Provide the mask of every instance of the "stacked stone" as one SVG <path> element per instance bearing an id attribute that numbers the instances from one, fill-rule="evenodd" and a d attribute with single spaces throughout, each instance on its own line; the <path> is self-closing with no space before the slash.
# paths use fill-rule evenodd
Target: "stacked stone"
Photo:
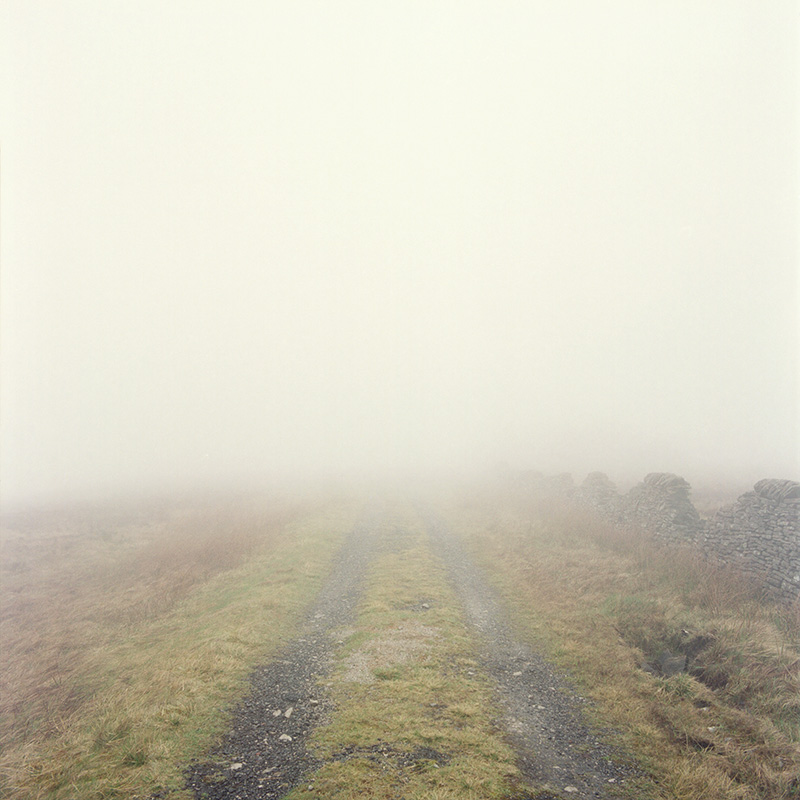
<path id="1" fill-rule="evenodd" d="M 754 491 L 742 495 L 735 504 L 721 509 L 712 520 L 703 535 L 701 545 L 706 552 L 715 554 L 726 562 L 738 564 L 747 571 L 762 577 L 771 593 L 783 599 L 800 599 L 800 483 L 786 480 L 765 479 L 755 484 Z"/>
<path id="2" fill-rule="evenodd" d="M 617 518 L 620 498 L 616 486 L 604 472 L 593 472 L 588 474 L 581 486 L 576 492 L 576 498 L 579 502 L 595 511 L 608 520 L 613 520 Z"/>
<path id="3" fill-rule="evenodd" d="M 764 479 L 755 484 L 754 489 L 757 495 L 779 503 L 788 500 L 800 500 L 800 483 L 789 480 L 773 479 Z"/>
<path id="4" fill-rule="evenodd" d="M 652 534 L 656 539 L 666 542 L 696 542 L 705 527 L 690 499 L 690 484 L 679 476 L 669 473 L 650 473 L 623 498 L 620 506 L 619 521 L 625 524 L 631 524 L 642 528 Z"/>
<path id="5" fill-rule="evenodd" d="M 690 498 L 690 485 L 681 477 L 668 473 L 650 473 L 626 495 L 619 496 L 615 486 L 604 473 L 592 472 L 577 490 L 570 475 L 566 474 L 546 478 L 539 473 L 531 474 L 527 482 L 537 494 L 571 500 L 595 511 L 612 523 L 644 529 L 664 544 L 693 543 L 707 555 L 737 566 L 761 579 L 771 594 L 783 600 L 800 601 L 800 483 L 788 480 L 765 479 L 755 484 L 754 491 L 742 495 L 736 503 L 722 509 L 708 522 L 702 521 Z"/>
<path id="6" fill-rule="evenodd" d="M 544 479 L 541 489 L 546 494 L 560 498 L 567 499 L 574 497 L 576 489 L 573 477 L 570 473 L 562 473 L 553 476 L 549 476 Z"/>

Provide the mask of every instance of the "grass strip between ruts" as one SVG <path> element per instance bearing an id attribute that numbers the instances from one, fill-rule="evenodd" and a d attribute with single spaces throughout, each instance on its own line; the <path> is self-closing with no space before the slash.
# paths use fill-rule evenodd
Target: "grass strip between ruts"
<path id="1" fill-rule="evenodd" d="M 344 643 L 333 673 L 325 682 L 335 708 L 329 724 L 316 730 L 310 746 L 325 764 L 287 796 L 287 800 L 308 800 L 325 796 L 326 800 L 375 800 L 402 797 L 471 800 L 509 797 L 521 783 L 513 752 L 493 722 L 498 715 L 489 681 L 483 677 L 476 661 L 476 642 L 466 624 L 442 566 L 431 552 L 423 527 L 411 517 L 402 515 L 387 522 L 381 534 L 387 544 L 371 568 L 355 628 L 339 632 Z"/>

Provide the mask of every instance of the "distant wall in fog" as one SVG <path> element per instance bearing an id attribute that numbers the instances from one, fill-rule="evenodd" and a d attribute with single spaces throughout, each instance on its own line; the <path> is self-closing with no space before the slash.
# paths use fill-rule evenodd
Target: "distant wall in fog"
<path id="1" fill-rule="evenodd" d="M 613 483 L 602 473 L 591 473 L 580 487 L 569 493 L 576 501 L 589 506 L 616 524 L 637 526 L 652 534 L 655 539 L 666 544 L 690 543 L 699 547 L 704 553 L 759 577 L 774 596 L 786 600 L 800 600 L 800 482 L 768 479 L 757 482 L 752 492 L 745 493 L 733 504 L 722 508 L 709 520 L 702 519 L 690 499 L 691 487 L 682 477 L 667 473 L 651 473 L 624 495 L 619 495 Z M 561 477 L 557 483 L 562 494 L 567 485 Z M 541 479 L 538 484 L 545 489 L 548 479 Z"/>

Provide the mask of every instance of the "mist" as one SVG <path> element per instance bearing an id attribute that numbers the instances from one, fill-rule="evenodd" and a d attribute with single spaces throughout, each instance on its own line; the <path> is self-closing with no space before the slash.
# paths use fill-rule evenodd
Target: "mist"
<path id="1" fill-rule="evenodd" d="M 4 505 L 69 495 L 188 485 L 467 475 L 504 463 L 514 468 L 579 473 L 600 469 L 619 479 L 661 469 L 696 479 L 800 478 L 798 224 L 798 10 L 795 2 L 743 2 L 321 3 L 33 3 L 10 0 L 2 4 L 0 319 L 0 485 Z"/>

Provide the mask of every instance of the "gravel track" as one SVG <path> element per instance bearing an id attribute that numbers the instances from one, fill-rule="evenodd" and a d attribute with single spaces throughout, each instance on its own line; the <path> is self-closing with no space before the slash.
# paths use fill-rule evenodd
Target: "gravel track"
<path id="1" fill-rule="evenodd" d="M 473 561 L 458 538 L 450 533 L 442 521 L 426 513 L 427 526 L 434 551 L 442 561 L 461 600 L 469 623 L 477 631 L 482 642 L 481 662 L 488 674 L 497 683 L 499 704 L 503 712 L 502 723 L 518 756 L 518 766 L 526 779 L 535 785 L 546 784 L 570 797 L 614 799 L 622 796 L 616 789 L 639 772 L 589 728 L 582 718 L 587 701 L 543 657 L 514 636 L 496 591 L 489 584 L 485 574 Z"/>
<path id="2" fill-rule="evenodd" d="M 355 526 L 338 557 L 330 575 L 306 617 L 299 635 L 269 662 L 252 673 L 250 693 L 231 714 L 230 731 L 205 760 L 192 763 L 186 771 L 186 785 L 198 800 L 275 800 L 309 777 L 322 763 L 308 752 L 306 742 L 313 729 L 325 722 L 332 709 L 320 681 L 330 672 L 341 629 L 354 623 L 357 603 L 362 593 L 366 571 L 376 553 L 402 545 L 402 531 L 385 525 L 374 513 Z M 476 631 L 482 644 L 481 665 L 498 686 L 499 726 L 504 729 L 518 756 L 518 765 L 525 779 L 546 791 L 532 795 L 539 799 L 571 797 L 612 799 L 622 797 L 615 789 L 636 773 L 583 722 L 582 710 L 586 702 L 540 655 L 514 637 L 498 597 L 456 536 L 431 514 L 424 514 L 434 553 L 441 559 L 464 607 L 468 622 Z"/>
<path id="3" fill-rule="evenodd" d="M 328 579 L 307 615 L 298 637 L 291 642 L 269 663 L 252 673 L 250 693 L 232 713 L 230 731 L 208 759 L 191 765 L 187 771 L 187 785 L 199 800 L 264 800 L 280 797 L 299 784 L 306 773 L 321 765 L 306 749 L 306 739 L 313 729 L 324 722 L 330 704 L 320 693 L 319 679 L 329 671 L 338 629 L 354 621 L 356 605 L 362 593 L 364 574 L 379 542 L 374 515 L 355 525 L 341 552 Z"/>

